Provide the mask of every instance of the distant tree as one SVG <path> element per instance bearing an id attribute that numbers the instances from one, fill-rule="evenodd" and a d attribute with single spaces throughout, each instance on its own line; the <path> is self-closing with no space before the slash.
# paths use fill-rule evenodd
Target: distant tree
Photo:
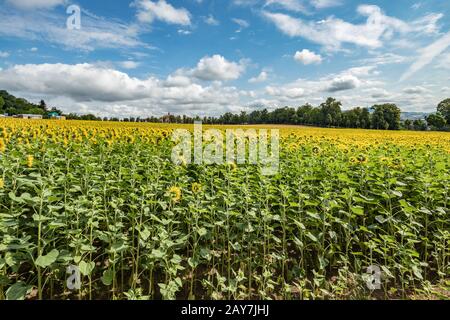
<path id="1" fill-rule="evenodd" d="M 411 130 L 412 128 L 412 121 L 408 119 L 407 118 L 404 122 L 404 128 L 408 130 Z"/>
<path id="2" fill-rule="evenodd" d="M 401 110 L 394 104 L 384 104 L 380 105 L 374 105 L 372 108 L 373 112 L 372 119 L 372 127 L 375 129 L 396 130 L 400 129 L 400 122 Z"/>
<path id="3" fill-rule="evenodd" d="M 420 119 L 418 120 L 414 120 L 413 124 L 414 130 L 423 131 L 427 130 L 427 125 L 425 121 Z"/>
<path id="4" fill-rule="evenodd" d="M 447 122 L 443 115 L 440 113 L 435 113 L 437 114 L 432 114 L 427 117 L 426 120 L 428 124 L 438 130 L 439 130 L 443 129 L 446 125 Z"/>
<path id="5" fill-rule="evenodd" d="M 320 105 L 320 111 L 322 114 L 322 125 L 331 126 L 338 126 L 340 122 L 341 114 L 341 109 L 342 103 L 333 98 L 329 97 L 326 101 Z"/>
<path id="6" fill-rule="evenodd" d="M 49 111 L 47 110 L 47 106 L 44 100 L 41 100 L 39 104 L 39 107 L 45 112 Z"/>
<path id="7" fill-rule="evenodd" d="M 3 110 L 3 106 L 5 105 L 5 101 L 4 101 L 3 97 L 0 97 L 0 110 Z"/>
<path id="8" fill-rule="evenodd" d="M 447 124 L 449 124 L 450 126 L 450 98 L 449 98 L 442 101 L 438 104 L 437 110 L 446 120 Z"/>

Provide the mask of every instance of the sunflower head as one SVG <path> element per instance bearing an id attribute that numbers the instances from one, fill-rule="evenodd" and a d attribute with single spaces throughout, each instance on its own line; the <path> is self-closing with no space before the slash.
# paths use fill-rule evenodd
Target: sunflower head
<path id="1" fill-rule="evenodd" d="M 312 149 L 312 152 L 316 155 L 320 153 L 321 151 L 320 147 L 316 146 L 315 145 Z"/>
<path id="2" fill-rule="evenodd" d="M 27 158 L 27 164 L 28 168 L 32 168 L 33 167 L 34 157 L 33 155 L 28 155 Z"/>
<path id="3" fill-rule="evenodd" d="M 180 188 L 175 186 L 173 186 L 168 190 L 168 194 L 172 201 L 175 202 L 175 203 L 180 201 L 182 196 L 182 193 Z"/>
<path id="4" fill-rule="evenodd" d="M 403 168 L 403 163 L 402 159 L 398 158 L 394 158 L 396 159 L 392 159 L 392 161 L 391 161 L 389 166 L 394 169 L 399 169 Z"/>
<path id="5" fill-rule="evenodd" d="M 368 158 L 367 156 L 363 154 L 359 154 L 357 158 L 357 161 L 361 164 L 367 164 L 368 162 Z"/>
<path id="6" fill-rule="evenodd" d="M 1 177 L 0 179 L 0 189 L 3 189 L 4 187 L 4 181 Z"/>
<path id="7" fill-rule="evenodd" d="M 197 194 L 201 192 L 202 190 L 202 185 L 199 183 L 193 183 L 192 186 L 192 192 L 195 194 Z"/>

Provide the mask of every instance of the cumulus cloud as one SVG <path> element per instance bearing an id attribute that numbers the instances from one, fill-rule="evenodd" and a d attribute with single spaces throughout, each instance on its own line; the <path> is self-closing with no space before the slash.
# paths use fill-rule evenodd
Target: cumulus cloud
<path id="1" fill-rule="evenodd" d="M 334 78 L 325 90 L 328 92 L 335 92 L 348 90 L 356 88 L 360 85 L 360 80 L 356 77 L 352 75 L 343 75 L 335 78 Z"/>
<path id="2" fill-rule="evenodd" d="M 209 81 L 221 81 L 234 80 L 238 79 L 241 75 L 246 69 L 246 65 L 245 60 L 241 60 L 239 63 L 226 60 L 223 56 L 215 54 L 217 55 L 203 57 L 198 63 L 196 67 L 187 73 L 198 79 Z"/>
<path id="3" fill-rule="evenodd" d="M 35 9 L 52 8 L 56 6 L 61 5 L 67 2 L 66 0 L 6 0 L 6 2 L 20 9 L 28 10 Z"/>
<path id="4" fill-rule="evenodd" d="M 403 92 L 407 94 L 420 94 L 424 93 L 428 91 L 427 89 L 421 86 L 417 86 L 413 87 L 408 87 L 403 89 Z"/>
<path id="5" fill-rule="evenodd" d="M 158 2 L 154 2 L 149 0 L 137 0 L 133 3 L 138 9 L 137 16 L 138 20 L 142 22 L 151 23 L 156 20 L 162 21 L 170 24 L 185 25 L 183 26 L 191 25 L 191 15 L 189 11 L 184 8 L 175 8 L 169 3 L 164 0 L 159 0 Z"/>
<path id="6" fill-rule="evenodd" d="M 305 90 L 301 88 L 291 88 L 275 87 L 269 86 L 265 88 L 268 95 L 279 97 L 291 99 L 295 99 L 303 97 L 305 93 Z"/>
<path id="7" fill-rule="evenodd" d="M 0 52 L 0 58 L 6 58 L 10 56 L 10 53 L 9 52 L 1 51 Z"/>
<path id="8" fill-rule="evenodd" d="M 249 81 L 249 83 L 259 83 L 267 81 L 268 77 L 268 73 L 266 71 L 262 71 L 258 76 L 250 78 Z"/>
<path id="9" fill-rule="evenodd" d="M 323 61 L 321 55 L 315 53 L 307 49 L 303 49 L 302 51 L 297 51 L 294 57 L 295 60 L 304 64 L 305 65 L 315 64 L 319 64 Z"/>
<path id="10" fill-rule="evenodd" d="M 51 101 L 64 101 L 62 105 L 68 113 L 83 107 L 84 112 L 91 112 L 92 108 L 104 114 L 115 114 L 124 115 L 131 111 L 135 116 L 149 114 L 160 114 L 170 111 L 190 113 L 194 110 L 206 110 L 210 108 L 216 112 L 221 112 L 233 107 L 237 110 L 242 92 L 233 87 L 226 87 L 217 82 L 204 86 L 193 82 L 187 77 L 174 74 L 165 79 L 150 77 L 146 79 L 139 79 L 114 69 L 86 63 L 73 65 L 65 64 L 41 64 L 17 65 L 8 69 L 0 71 L 0 86 L 12 92 L 24 93 L 28 96 L 33 95 L 47 98 Z"/>

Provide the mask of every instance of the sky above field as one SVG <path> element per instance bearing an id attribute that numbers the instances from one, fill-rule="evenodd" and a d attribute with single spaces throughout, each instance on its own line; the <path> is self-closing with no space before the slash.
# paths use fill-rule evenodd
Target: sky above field
<path id="1" fill-rule="evenodd" d="M 140 117 L 170 113 L 205 116 L 245 110 L 249 112 L 264 107 L 299 106 L 307 102 L 316 106 L 331 96 L 343 101 L 343 110 L 359 106 L 366 107 L 387 102 L 395 103 L 404 111 L 434 112 L 439 101 L 450 96 L 450 0 L 410 1 L 294 0 L 133 0 L 95 1 L 82 0 L 75 2 L 63 0 L 0 0 L 0 88 L 35 102 L 45 98 L 48 105 L 57 107 L 66 112 L 93 113 L 99 116 Z M 75 9 L 70 5 L 76 5 L 81 9 L 79 25 Z"/>

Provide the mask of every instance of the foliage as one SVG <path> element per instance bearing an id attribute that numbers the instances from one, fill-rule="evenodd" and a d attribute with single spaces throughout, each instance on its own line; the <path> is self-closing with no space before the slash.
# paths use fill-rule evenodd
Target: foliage
<path id="1" fill-rule="evenodd" d="M 281 128 L 280 173 L 274 176 L 263 176 L 258 165 L 175 166 L 170 160 L 173 144 L 170 138 L 174 126 L 145 124 L 68 121 L 64 122 L 0 119 L 0 299 L 43 299 L 47 298 L 94 299 L 354 299 L 377 297 L 404 297 L 407 292 L 450 277 L 450 237 L 449 194 L 450 138 L 448 133 L 392 132 L 305 128 Z M 372 294 L 367 288 L 363 274 L 370 265 L 380 265 L 385 276 L 382 290 Z M 66 269 L 70 264 L 80 267 L 82 282 L 81 290 L 69 291 L 66 287 Z"/>

